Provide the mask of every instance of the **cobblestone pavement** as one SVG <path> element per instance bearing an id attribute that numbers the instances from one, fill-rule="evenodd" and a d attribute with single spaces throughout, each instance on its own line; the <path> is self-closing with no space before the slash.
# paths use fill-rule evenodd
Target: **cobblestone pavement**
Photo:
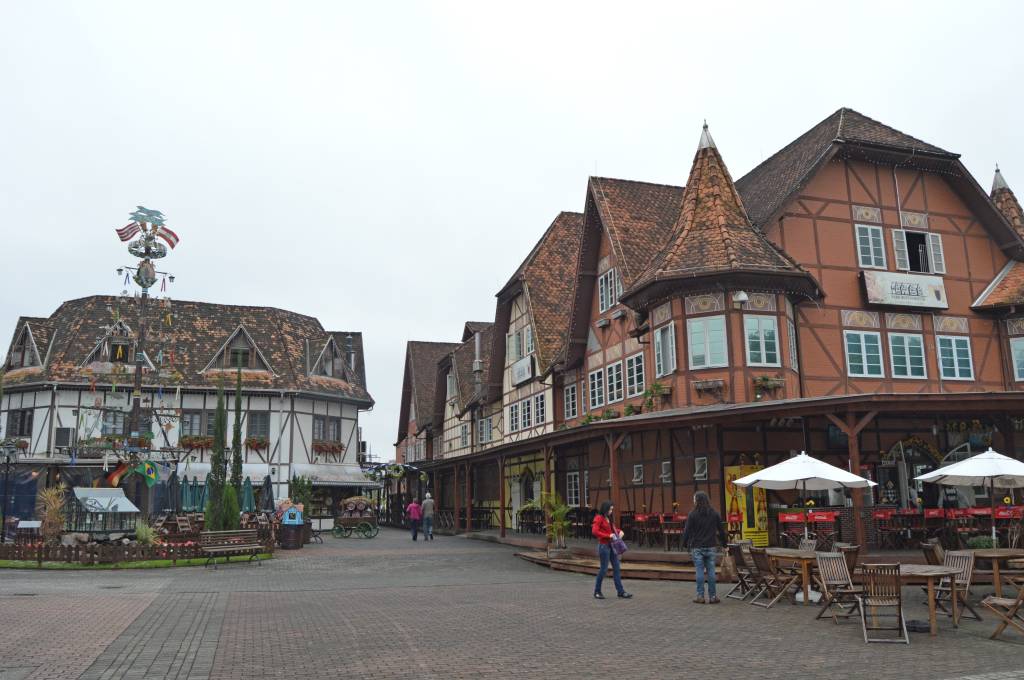
<path id="1" fill-rule="evenodd" d="M 264 565 L 113 572 L 0 571 L 0 680 L 79 678 L 267 679 L 272 678 L 583 678 L 613 675 L 628 678 L 755 677 L 761 680 L 825 675 L 869 678 L 1004 680 L 1024 677 L 1024 639 L 1009 634 L 1004 642 L 988 641 L 994 621 L 966 622 L 957 630 L 945 619 L 937 638 L 912 633 L 912 645 L 864 645 L 858 624 L 813 620 L 816 609 L 781 604 L 766 612 L 731 600 L 715 607 L 692 604 L 693 584 L 643 581 L 626 582 L 635 599 L 593 601 L 591 577 L 553 571 L 519 560 L 507 546 L 450 537 L 414 544 L 404 532 L 384 530 L 377 539 L 333 539 L 293 552 L 282 551 Z M 908 588 L 908 618 L 926 619 L 921 592 Z"/>

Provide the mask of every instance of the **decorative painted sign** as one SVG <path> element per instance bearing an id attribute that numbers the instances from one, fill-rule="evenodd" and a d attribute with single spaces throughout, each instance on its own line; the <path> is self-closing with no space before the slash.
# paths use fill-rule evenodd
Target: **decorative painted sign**
<path id="1" fill-rule="evenodd" d="M 763 547 L 768 545 L 768 516 L 765 490 L 752 486 L 744 488 L 735 486 L 732 481 L 762 469 L 761 466 L 745 465 L 743 466 L 729 466 L 725 467 L 726 483 L 725 490 L 728 530 L 734 537 L 737 533 L 745 540 L 752 540 L 754 546 Z"/>
<path id="2" fill-rule="evenodd" d="M 518 385 L 529 380 L 533 377 L 533 369 L 532 356 L 526 356 L 511 365 L 512 379 L 512 384 Z"/>
<path id="3" fill-rule="evenodd" d="M 864 279 L 869 303 L 876 304 L 943 309 L 949 308 L 942 278 L 937 276 L 881 271 L 863 271 Z"/>

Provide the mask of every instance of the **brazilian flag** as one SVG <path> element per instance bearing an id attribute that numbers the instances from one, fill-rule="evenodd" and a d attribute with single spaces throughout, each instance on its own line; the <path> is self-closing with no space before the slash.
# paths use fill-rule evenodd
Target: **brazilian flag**
<path id="1" fill-rule="evenodd" d="M 159 477 L 156 465 L 150 461 L 144 461 L 133 470 L 145 480 L 147 487 L 151 487 L 157 483 L 159 479 Z"/>

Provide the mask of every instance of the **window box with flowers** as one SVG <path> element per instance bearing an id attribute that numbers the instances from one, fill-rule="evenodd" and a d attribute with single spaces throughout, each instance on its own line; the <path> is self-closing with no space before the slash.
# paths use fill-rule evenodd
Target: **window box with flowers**
<path id="1" fill-rule="evenodd" d="M 179 440 L 180 447 L 187 450 L 204 449 L 210 449 L 213 445 L 213 436 L 184 435 Z"/>
<path id="2" fill-rule="evenodd" d="M 256 451 L 264 450 L 269 447 L 269 438 L 262 436 L 249 436 L 244 440 L 244 444 L 248 449 Z"/>
<path id="3" fill-rule="evenodd" d="M 323 454 L 340 454 L 344 452 L 345 448 L 344 444 L 335 441 L 323 440 L 313 440 L 312 445 L 312 449 L 314 453 Z"/>
<path id="4" fill-rule="evenodd" d="M 21 451 L 26 451 L 29 447 L 29 441 L 24 439 L 19 439 L 14 442 L 14 446 Z"/>

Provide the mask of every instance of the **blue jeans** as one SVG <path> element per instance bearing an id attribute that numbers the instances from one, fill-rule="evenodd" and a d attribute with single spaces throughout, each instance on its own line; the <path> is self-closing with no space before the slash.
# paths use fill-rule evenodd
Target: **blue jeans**
<path id="1" fill-rule="evenodd" d="M 418 535 L 420 524 L 420 520 L 416 519 L 410 519 L 410 526 L 413 540 L 416 541 Z"/>
<path id="2" fill-rule="evenodd" d="M 427 516 L 423 518 L 423 533 L 425 538 L 429 538 L 432 537 L 433 529 L 433 516 Z"/>
<path id="3" fill-rule="evenodd" d="M 602 583 L 604 578 L 610 561 L 612 565 L 614 582 L 617 592 L 620 594 L 624 592 L 624 588 L 621 582 L 620 560 L 618 555 L 612 549 L 610 545 L 604 544 L 599 544 L 598 549 L 598 554 L 600 561 L 600 567 L 596 577 L 594 592 L 601 593 Z"/>
<path id="4" fill-rule="evenodd" d="M 697 597 L 704 597 L 705 583 L 705 568 L 707 572 L 708 593 L 711 599 L 716 597 L 716 583 L 715 560 L 716 552 L 715 548 L 694 548 L 691 552 L 696 571 L 696 581 Z"/>

